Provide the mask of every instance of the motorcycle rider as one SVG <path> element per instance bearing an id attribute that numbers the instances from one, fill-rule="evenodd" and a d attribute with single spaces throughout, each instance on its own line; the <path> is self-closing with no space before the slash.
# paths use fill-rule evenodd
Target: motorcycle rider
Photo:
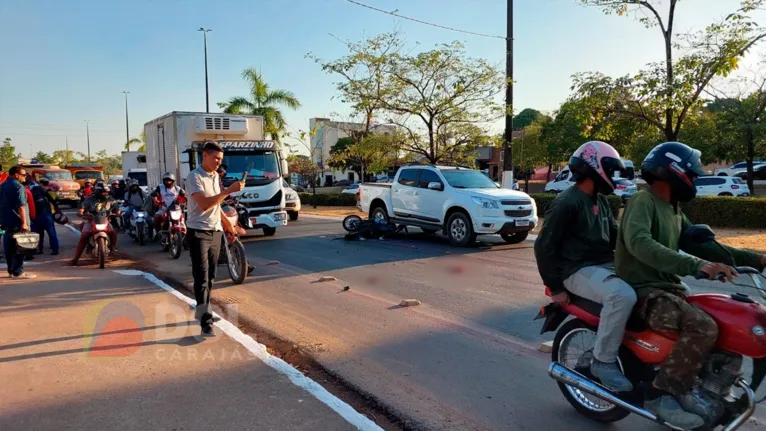
<path id="1" fill-rule="evenodd" d="M 124 189 L 120 187 L 120 183 L 118 180 L 114 180 L 111 182 L 110 193 L 111 197 L 115 200 L 122 200 L 124 197 L 125 190 Z"/>
<path id="2" fill-rule="evenodd" d="M 85 179 L 83 185 L 83 189 L 82 187 L 81 193 L 83 200 L 88 197 L 92 195 L 94 190 L 90 179 Z"/>
<path id="3" fill-rule="evenodd" d="M 584 144 L 576 150 L 570 159 L 569 165 L 576 184 L 561 193 L 549 204 L 545 213 L 543 227 L 535 243 L 535 255 L 541 277 L 551 292 L 553 301 L 562 306 L 570 301 L 568 292 L 602 304 L 601 319 L 594 344 L 593 357 L 590 367 L 592 373 L 607 388 L 616 392 L 627 392 L 633 390 L 633 385 L 621 372 L 616 363 L 625 328 L 636 300 L 636 295 L 632 287 L 615 275 L 614 260 L 614 246 L 617 236 L 617 223 L 605 196 L 613 192 L 615 186 L 613 178 L 615 174 L 626 169 L 617 151 L 605 142 L 593 141 Z"/>
<path id="4" fill-rule="evenodd" d="M 78 211 L 78 216 L 82 217 L 86 215 L 90 215 L 94 216 L 100 213 L 104 213 L 109 214 L 115 205 L 115 201 L 110 197 L 109 190 L 103 183 L 99 183 L 94 189 L 93 195 L 85 200 Z M 91 225 L 88 221 L 84 221 L 81 230 L 81 235 L 71 265 L 76 266 L 80 257 L 88 245 L 90 237 L 92 236 Z M 110 241 L 110 248 L 109 253 L 113 255 L 116 251 L 117 235 L 113 229 L 107 229 L 107 233 Z"/>
<path id="5" fill-rule="evenodd" d="M 176 179 L 174 174 L 167 172 L 163 175 L 162 184 L 156 187 L 155 191 L 151 194 L 152 198 L 161 202 L 164 204 L 155 213 L 153 219 L 155 231 L 159 232 L 163 230 L 166 219 L 165 218 L 165 213 L 172 203 L 180 197 L 185 198 L 186 195 L 183 189 L 175 184 Z"/>
<path id="6" fill-rule="evenodd" d="M 704 175 L 699 151 L 679 142 L 666 142 L 655 147 L 644 160 L 641 168 L 642 176 L 650 186 L 648 190 L 642 190 L 632 197 L 623 215 L 619 231 L 615 262 L 618 275 L 635 288 L 638 298 L 634 312 L 654 331 L 677 331 L 680 336 L 669 356 L 661 365 L 651 387 L 646 394 L 645 408 L 673 425 L 687 429 L 700 428 L 711 415 L 712 406 L 699 391 L 693 389 L 697 375 L 710 353 L 718 337 L 717 323 L 702 310 L 686 302 L 685 297 L 690 292 L 680 277 L 695 275 L 703 271 L 712 280 L 722 273 L 730 281 L 737 271 L 723 262 L 753 267 L 763 270 L 766 257 L 751 252 L 714 244 L 684 245 L 685 256 L 679 253 L 679 237 L 692 224 L 679 208 L 679 203 L 690 201 L 696 196 L 695 178 Z"/>
<path id="7" fill-rule="evenodd" d="M 128 189 L 123 198 L 125 205 L 127 208 L 123 216 L 124 226 L 130 226 L 130 218 L 136 209 L 142 209 L 144 205 L 145 197 L 143 192 L 140 188 L 138 180 L 130 179 L 128 185 Z"/>

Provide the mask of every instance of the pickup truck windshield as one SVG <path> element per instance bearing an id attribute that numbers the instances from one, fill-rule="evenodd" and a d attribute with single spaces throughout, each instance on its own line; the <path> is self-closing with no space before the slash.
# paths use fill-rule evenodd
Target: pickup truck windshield
<path id="1" fill-rule="evenodd" d="M 248 153 L 244 154 L 238 153 L 225 154 L 222 163 L 227 165 L 227 170 L 226 179 L 241 179 L 243 174 L 247 172 L 246 186 L 252 186 L 268 184 L 280 177 L 277 156 L 276 152 L 268 151 L 269 152 Z"/>
<path id="2" fill-rule="evenodd" d="M 450 186 L 460 189 L 498 189 L 497 185 L 492 180 L 482 173 L 478 171 L 466 170 L 441 170 L 441 174 L 443 175 Z"/>
<path id="3" fill-rule="evenodd" d="M 78 171 L 74 174 L 76 179 L 104 179 L 104 176 L 102 172 L 96 171 Z"/>

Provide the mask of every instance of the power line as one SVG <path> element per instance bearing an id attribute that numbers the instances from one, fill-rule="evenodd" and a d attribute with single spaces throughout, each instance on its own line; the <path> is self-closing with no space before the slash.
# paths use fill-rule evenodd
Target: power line
<path id="1" fill-rule="evenodd" d="M 439 28 L 462 33 L 483 37 L 505 40 L 508 38 L 502 36 L 486 34 L 464 30 L 455 28 L 432 23 L 398 14 L 396 11 L 388 11 L 380 9 L 352 0 L 346 0 L 347 2 L 372 10 L 397 17 L 403 19 Z"/>

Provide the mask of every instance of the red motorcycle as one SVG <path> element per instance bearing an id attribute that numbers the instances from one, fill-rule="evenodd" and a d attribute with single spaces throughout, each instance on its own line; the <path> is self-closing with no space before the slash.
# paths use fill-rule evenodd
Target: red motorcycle
<path id="1" fill-rule="evenodd" d="M 162 229 L 158 233 L 162 246 L 163 251 L 170 251 L 172 257 L 175 259 L 179 258 L 183 249 L 183 245 L 187 230 L 185 225 L 184 206 L 186 202 L 186 198 L 180 196 L 168 206 L 161 201 L 159 203 L 160 207 L 165 209 L 162 215 Z"/>
<path id="2" fill-rule="evenodd" d="M 94 215 L 88 214 L 83 215 L 84 223 L 90 223 L 90 230 L 92 234 L 89 239 L 88 245 L 86 248 L 86 252 L 91 254 L 92 257 L 98 260 L 99 264 L 99 268 L 103 269 L 105 266 L 105 260 L 110 248 L 110 241 L 108 233 L 112 229 L 110 225 L 109 218 L 106 212 Z"/>
<path id="3" fill-rule="evenodd" d="M 635 320 L 629 321 L 618 358 L 618 365 L 624 374 L 634 385 L 634 391 L 626 394 L 613 393 L 601 385 L 589 371 L 596 329 L 599 323 L 601 304 L 570 294 L 570 304 L 562 306 L 552 303 L 543 307 L 536 319 L 545 318 L 541 333 L 555 331 L 569 315 L 575 316 L 558 329 L 553 342 L 552 361 L 549 367 L 549 376 L 558 381 L 559 388 L 569 403 L 581 414 L 593 420 L 604 423 L 616 422 L 633 413 L 673 429 L 680 429 L 670 424 L 643 408 L 644 390 L 653 381 L 658 365 L 668 357 L 678 338 L 678 334 L 654 332 Z M 721 425 L 725 431 L 732 431 L 742 426 L 754 412 L 756 403 L 755 392 L 766 376 L 766 307 L 744 294 L 696 294 L 687 297 L 687 301 L 703 310 L 715 320 L 719 329 L 719 337 L 712 353 L 698 375 L 697 388 L 715 408 L 713 416 L 703 417 L 706 422 L 702 429 L 710 429 Z M 682 240 L 698 244 L 715 241 L 715 235 L 707 225 L 697 225 L 684 232 Z M 746 267 L 736 267 L 740 276 L 749 276 L 754 285 L 734 283 L 735 285 L 756 290 L 766 299 L 766 295 L 761 278 L 766 279 L 757 269 Z M 753 370 L 750 384 L 745 380 L 742 365 L 744 356 L 753 359 Z M 707 278 L 707 274 L 699 273 L 697 279 Z M 546 288 L 546 295 L 551 296 L 550 290 Z"/>

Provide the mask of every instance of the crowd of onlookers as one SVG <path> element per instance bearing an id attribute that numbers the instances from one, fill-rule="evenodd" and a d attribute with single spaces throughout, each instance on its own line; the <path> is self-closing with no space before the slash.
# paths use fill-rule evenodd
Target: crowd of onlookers
<path id="1" fill-rule="evenodd" d="M 12 278 L 35 278 L 35 275 L 24 271 L 24 261 L 33 260 L 34 255 L 26 253 L 19 253 L 14 234 L 19 233 L 33 232 L 39 235 L 37 254 L 43 254 L 45 234 L 48 234 L 51 254 L 56 256 L 59 252 L 59 243 L 55 228 L 55 220 L 60 220 L 61 214 L 56 197 L 47 178 L 41 178 L 36 183 L 23 166 L 12 166 L 6 173 L 0 165 L 0 231 L 2 235 L 3 253 L 0 258 L 6 261 L 8 274 Z"/>

